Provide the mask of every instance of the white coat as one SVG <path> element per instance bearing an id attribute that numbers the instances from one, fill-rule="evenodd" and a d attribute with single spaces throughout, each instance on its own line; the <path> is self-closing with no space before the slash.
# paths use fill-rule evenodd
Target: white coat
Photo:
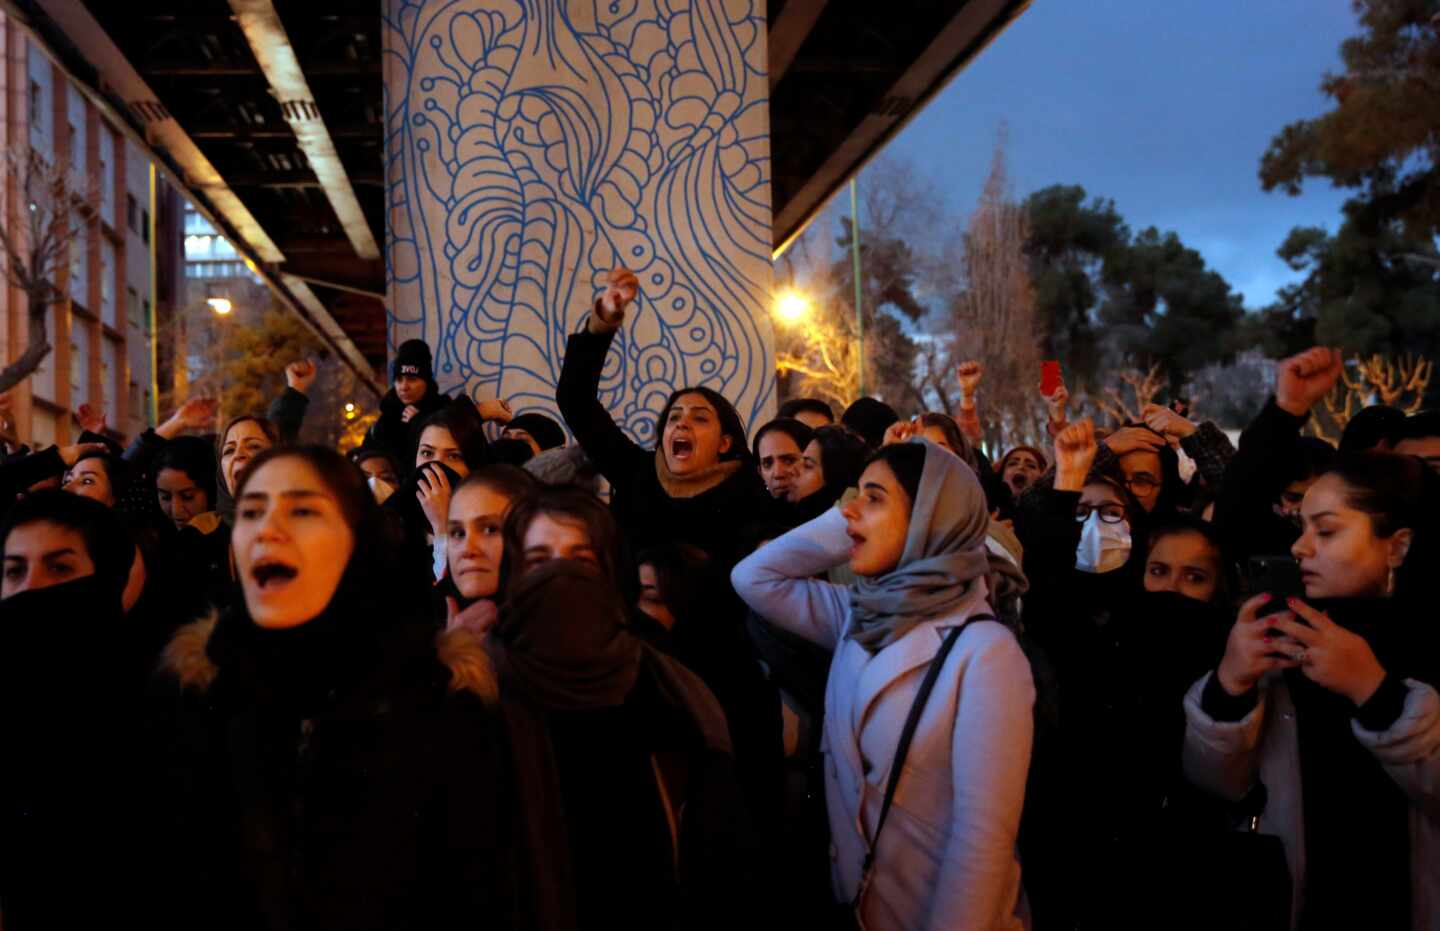
<path id="1" fill-rule="evenodd" d="M 840 510 L 834 509 L 768 544 L 739 564 L 731 575 L 736 590 L 752 609 L 771 623 L 835 651 L 827 685 L 824 738 L 827 804 L 832 834 L 832 880 L 838 901 L 851 902 L 859 887 L 868 846 L 875 829 L 901 730 L 929 665 L 950 628 L 963 627 L 921 716 L 878 847 L 871 881 L 858 915 L 868 931 L 943 929 L 950 931 L 1012 931 L 1029 927 L 1016 844 L 1033 736 L 1034 686 L 1029 664 L 1012 632 L 997 622 L 966 623 L 972 615 L 988 613 L 986 584 L 981 578 L 955 612 L 919 625 L 874 655 L 844 635 L 849 619 L 850 588 L 811 578 L 845 561 L 850 542 Z"/>
<path id="2" fill-rule="evenodd" d="M 1200 699 L 1211 672 L 1192 685 L 1183 702 L 1187 724 L 1183 757 L 1185 774 L 1193 783 L 1220 797 L 1239 802 L 1259 780 L 1265 784 L 1269 798 L 1259 822 L 1259 832 L 1279 836 L 1285 847 L 1293 881 L 1292 920 L 1300 914 L 1305 889 L 1304 834 L 1299 736 L 1295 707 L 1282 676 L 1271 675 L 1262 680 L 1258 705 L 1235 723 L 1216 721 L 1203 710 Z M 1371 752 L 1410 799 L 1412 931 L 1440 931 L 1440 696 L 1431 685 L 1407 678 L 1405 706 L 1399 718 L 1384 732 L 1370 732 L 1352 720 L 1352 731 L 1357 741 Z"/>

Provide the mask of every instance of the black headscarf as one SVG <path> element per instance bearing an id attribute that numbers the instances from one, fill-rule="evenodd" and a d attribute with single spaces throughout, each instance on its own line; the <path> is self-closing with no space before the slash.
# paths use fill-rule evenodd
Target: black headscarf
<path id="1" fill-rule="evenodd" d="M 573 928 L 577 926 L 576 884 L 570 858 L 560 776 L 549 724 L 549 714 L 615 708 L 623 704 L 643 675 L 655 684 L 664 702 L 683 711 L 693 735 L 683 742 L 729 754 L 730 743 L 724 717 L 710 692 L 691 674 L 640 641 L 627 627 L 624 604 L 614 586 L 593 565 L 567 560 L 550 560 L 514 581 L 497 623 L 486 642 L 501 682 L 503 708 L 519 800 L 517 814 L 528 863 L 530 908 L 542 928 Z M 666 734 L 647 734 L 646 740 L 667 740 Z"/>

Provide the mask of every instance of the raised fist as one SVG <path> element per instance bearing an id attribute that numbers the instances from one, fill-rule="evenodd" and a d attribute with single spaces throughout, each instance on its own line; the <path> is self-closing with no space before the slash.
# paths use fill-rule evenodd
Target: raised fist
<path id="1" fill-rule="evenodd" d="M 95 434 L 103 434 L 106 427 L 106 417 L 103 408 L 98 409 L 90 404 L 81 404 L 76 414 L 76 420 L 83 430 Z"/>
<path id="2" fill-rule="evenodd" d="M 302 359 L 289 364 L 286 369 L 286 375 L 287 385 L 292 389 L 301 393 L 307 393 L 309 388 L 315 380 L 318 370 L 316 365 L 312 360 Z"/>
<path id="3" fill-rule="evenodd" d="M 1323 347 L 1316 347 L 1281 361 L 1277 365 L 1276 404 L 1294 416 L 1304 417 L 1334 387 L 1343 372 L 1344 360 L 1340 350 Z"/>
<path id="4" fill-rule="evenodd" d="M 1057 491 L 1076 491 L 1081 490 L 1098 453 L 1098 444 L 1096 443 L 1093 422 L 1087 419 L 1068 426 L 1057 435 L 1054 442 L 1056 479 L 1054 486 Z"/>
<path id="5" fill-rule="evenodd" d="M 957 370 L 957 375 L 962 394 L 966 397 L 972 397 L 981 381 L 983 376 L 983 366 L 977 361 L 962 361 Z"/>
<path id="6" fill-rule="evenodd" d="M 502 399 L 487 399 L 475 403 L 482 420 L 495 421 L 503 424 L 508 423 L 513 419 L 514 415 L 508 403 Z"/>
<path id="7" fill-rule="evenodd" d="M 627 268 L 619 267 L 610 272 L 607 279 L 607 288 L 597 306 L 597 312 L 604 327 L 610 329 L 618 328 L 623 323 L 625 310 L 637 295 L 639 282 L 637 276 Z"/>

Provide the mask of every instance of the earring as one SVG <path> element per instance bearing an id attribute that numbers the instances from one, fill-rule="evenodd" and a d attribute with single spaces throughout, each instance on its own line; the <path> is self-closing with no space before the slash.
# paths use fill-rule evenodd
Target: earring
<path id="1" fill-rule="evenodd" d="M 1396 585 L 1396 567 L 1390 566 L 1388 572 L 1386 590 L 1386 596 L 1393 595 Z"/>

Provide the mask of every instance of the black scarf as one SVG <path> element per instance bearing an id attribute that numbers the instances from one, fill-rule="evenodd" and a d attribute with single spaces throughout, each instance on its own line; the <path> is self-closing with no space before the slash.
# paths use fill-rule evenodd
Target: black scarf
<path id="1" fill-rule="evenodd" d="M 1285 678 L 1295 705 L 1299 738 L 1306 855 L 1305 901 L 1299 928 L 1364 927 L 1379 929 L 1410 928 L 1410 801 L 1371 752 L 1357 741 L 1350 727 L 1355 710 L 1350 701 L 1307 679 L 1301 670 L 1286 670 Z M 1392 599 L 1338 599 L 1310 602 L 1336 623 L 1365 638 L 1388 674 L 1436 682 L 1433 647 L 1416 625 L 1427 613 L 1409 611 Z"/>
<path id="2" fill-rule="evenodd" d="M 552 560 L 518 578 L 486 643 L 502 683 L 503 707 L 519 801 L 517 811 L 528 864 L 528 909 L 541 929 L 573 929 L 579 925 L 573 871 L 563 809 L 561 784 L 548 714 L 617 708 L 624 704 L 642 674 L 655 683 L 666 703 L 685 712 L 694 743 L 729 752 L 725 720 L 709 694 L 699 695 L 665 658 L 630 633 L 621 600 L 613 585 L 591 565 L 565 560 Z"/>

